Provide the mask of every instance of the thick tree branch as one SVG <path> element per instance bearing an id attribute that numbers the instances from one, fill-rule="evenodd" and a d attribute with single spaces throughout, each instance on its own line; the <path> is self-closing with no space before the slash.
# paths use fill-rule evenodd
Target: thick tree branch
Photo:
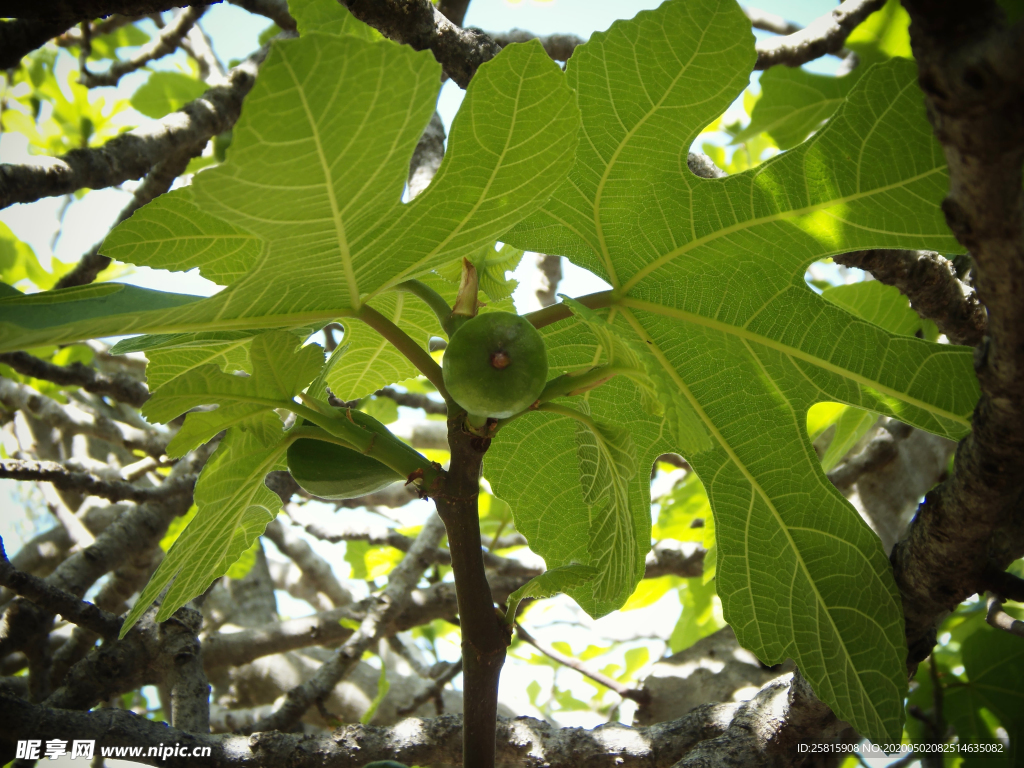
<path id="1" fill-rule="evenodd" d="M 0 0 L 0 16 L 8 17 L 44 19 L 60 19 L 67 22 L 69 27 L 82 21 L 87 21 L 116 14 L 128 16 L 139 16 L 162 12 L 175 8 L 194 5 L 186 0 L 38 0 L 28 3 L 17 0 Z M 203 5 L 208 4 L 211 0 L 204 0 Z"/>
<path id="2" fill-rule="evenodd" d="M 0 353 L 0 364 L 8 365 L 20 374 L 52 382 L 64 386 L 76 386 L 102 396 L 109 396 L 134 407 L 140 407 L 148 400 L 149 392 L 145 384 L 122 372 L 109 376 L 77 362 L 67 367 L 55 365 L 24 352 Z"/>
<path id="3" fill-rule="evenodd" d="M 445 73 L 461 87 L 466 87 L 480 65 L 494 57 L 501 47 L 486 34 L 478 30 L 462 28 L 450 21 L 428 0 L 341 0 L 355 17 L 377 29 L 385 36 L 400 43 L 407 44 L 416 50 L 430 50 L 442 65 Z"/>
<path id="4" fill-rule="evenodd" d="M 958 447 L 953 477 L 927 496 L 905 538 L 893 550 L 894 575 L 902 594 L 911 667 L 927 656 L 934 643 L 936 621 L 965 598 L 984 589 L 991 569 L 1001 570 L 1024 553 L 1024 471 L 1024 300 L 1024 195 L 1021 188 L 1024 163 L 1024 22 L 1008 27 L 997 3 L 986 0 L 973 4 L 968 14 L 960 2 L 908 0 L 904 4 L 911 17 L 911 40 L 930 119 L 947 158 L 951 189 L 943 205 L 950 228 L 975 261 L 977 292 L 988 312 L 988 342 L 978 352 L 975 365 L 982 393 L 972 419 L 973 432 Z"/>
<path id="5" fill-rule="evenodd" d="M 869 15 L 884 6 L 886 0 L 847 0 L 831 12 L 817 19 L 805 28 L 782 37 L 756 42 L 757 55 L 756 70 L 763 70 L 779 64 L 796 67 L 825 55 L 838 53 L 842 49 L 849 34 Z"/>
<path id="6" fill-rule="evenodd" d="M 865 473 L 871 472 L 891 462 L 896 456 L 899 442 L 909 437 L 913 430 L 909 425 L 893 420 L 887 420 L 876 436 L 858 453 L 848 458 L 828 473 L 829 480 L 841 491 L 856 483 Z"/>
<path id="7" fill-rule="evenodd" d="M 186 606 L 177 611 L 170 619 L 160 625 L 161 646 L 158 663 L 162 670 L 162 684 L 170 694 L 169 711 L 171 725 L 182 730 L 204 733 L 209 732 L 210 718 L 209 694 L 210 690 L 203 666 L 201 645 L 198 636 L 204 620 L 200 611 L 192 607 Z"/>
<path id="8" fill-rule="evenodd" d="M 16 19 L 8 21 L 0 21 L 0 69 L 6 70 L 17 67 L 22 57 L 46 43 L 49 39 L 54 38 L 67 30 L 75 23 L 53 18 L 34 18 L 30 19 Z"/>
<path id="9" fill-rule="evenodd" d="M 453 23 L 461 26 L 470 2 L 470 0 L 441 0 L 438 4 L 438 9 Z"/>
<path id="10" fill-rule="evenodd" d="M 939 329 L 953 343 L 977 347 L 982 341 L 987 327 L 987 315 L 974 290 L 958 279 L 952 263 L 939 254 L 930 251 L 892 250 L 877 249 L 846 253 L 832 257 L 836 263 L 849 267 L 859 268 L 871 273 L 880 282 L 896 287 L 910 300 L 911 306 L 920 317 L 934 321 Z"/>
<path id="11" fill-rule="evenodd" d="M 500 764 L 512 768 L 579 768 L 608 768 L 625 764 L 655 768 L 669 768 L 685 758 L 683 765 L 778 768 L 806 765 L 797 751 L 796 743 L 843 740 L 844 727 L 807 696 L 806 685 L 787 674 L 768 683 L 750 702 L 703 705 L 676 720 L 638 728 L 608 723 L 592 730 L 561 728 L 529 717 L 497 720 L 497 757 Z M 114 708 L 83 712 L 63 710 L 32 704 L 0 687 L 0 736 L 9 741 L 21 738 L 95 739 L 97 746 L 154 746 L 179 743 L 188 756 L 140 757 L 139 762 L 171 768 L 187 768 L 199 764 L 212 768 L 258 768 L 287 765 L 291 768 L 352 768 L 377 760 L 395 760 L 410 764 L 459 765 L 462 759 L 462 716 L 446 715 L 431 719 L 409 718 L 392 727 L 346 725 L 322 737 L 299 733 L 262 732 L 247 736 L 191 733 Z M 191 749 L 209 747 L 210 756 L 198 761 Z"/>
<path id="12" fill-rule="evenodd" d="M 567 61 L 577 46 L 584 44 L 586 41 L 576 35 L 566 34 L 537 35 L 528 31 L 517 29 L 513 29 L 507 32 L 487 34 L 502 48 L 511 43 L 521 43 L 535 39 L 539 40 L 549 57 L 557 61 Z"/>
<path id="13" fill-rule="evenodd" d="M 1001 598 L 1012 600 L 1016 602 L 1024 602 L 1024 580 L 1011 573 L 992 568 L 985 575 L 985 589 Z"/>
<path id="14" fill-rule="evenodd" d="M 124 563 L 134 554 L 156 546 L 165 533 L 172 519 L 185 513 L 190 505 L 191 497 L 186 495 L 171 498 L 158 503 L 147 503 L 134 508 L 114 521 L 98 536 L 93 544 L 65 559 L 47 579 L 48 583 L 78 596 L 83 595 L 100 577 Z M 7 609 L 0 621 L 0 657 L 40 640 L 49 630 L 53 614 L 17 597 Z M 172 468 L 168 481 L 187 474 L 197 474 L 213 448 L 208 444 L 197 451 L 189 454 Z"/>
<path id="15" fill-rule="evenodd" d="M 253 85 L 258 67 L 268 53 L 267 45 L 229 72 L 226 83 L 209 89 L 204 95 L 151 125 L 124 134 L 95 149 L 76 149 L 59 158 L 53 158 L 42 164 L 0 165 L 0 209 L 15 203 L 31 202 L 43 197 L 67 194 L 86 187 L 97 189 L 116 185 L 131 179 L 138 179 L 169 157 L 179 157 L 231 127 L 239 116 L 243 100 Z"/>

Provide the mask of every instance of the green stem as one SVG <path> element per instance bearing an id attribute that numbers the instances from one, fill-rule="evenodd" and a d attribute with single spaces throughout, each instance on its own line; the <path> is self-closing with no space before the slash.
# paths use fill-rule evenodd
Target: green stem
<path id="1" fill-rule="evenodd" d="M 562 375 L 548 382 L 538 399 L 538 403 L 543 404 L 556 398 L 591 389 L 618 375 L 630 375 L 634 373 L 631 369 L 613 366 L 599 366 L 586 371 Z"/>
<path id="2" fill-rule="evenodd" d="M 539 397 L 535 406 L 512 416 L 496 421 L 498 429 L 528 413 L 537 410 L 551 410 L 542 407 L 548 402 L 558 397 L 568 396 L 573 393 L 594 388 L 617 375 L 624 375 L 628 377 L 636 377 L 636 372 L 631 369 L 613 366 L 599 366 L 583 372 L 565 374 L 549 381 Z"/>
<path id="3" fill-rule="evenodd" d="M 450 328 L 452 313 L 452 309 L 444 298 L 433 289 L 418 280 L 408 280 L 394 285 L 394 290 L 411 293 L 421 299 L 435 314 L 442 328 L 449 337 L 454 333 Z"/>
<path id="4" fill-rule="evenodd" d="M 407 479 L 417 479 L 418 485 L 428 494 L 434 492 L 437 485 L 443 480 L 444 471 L 391 434 L 381 434 L 368 430 L 357 424 L 348 416 L 348 409 L 325 412 L 324 405 L 302 393 L 299 398 L 313 407 L 293 403 L 288 406 L 296 415 L 318 426 L 335 439 L 326 442 L 336 442 L 378 460 Z M 301 435 L 318 439 L 326 439 L 322 434 Z M 297 427 L 295 431 L 305 428 Z"/>
<path id="5" fill-rule="evenodd" d="M 599 428 L 592 418 L 572 408 L 552 403 L 546 403 L 538 407 L 537 410 L 562 415 L 573 419 L 587 426 L 596 433 L 599 433 Z"/>
<path id="6" fill-rule="evenodd" d="M 536 327 L 540 328 L 571 316 L 571 312 L 566 305 L 559 303 L 522 316 Z M 598 309 L 612 306 L 618 298 L 612 290 L 592 293 L 574 300 L 591 309 Z"/>
<path id="7" fill-rule="evenodd" d="M 446 401 L 451 402 L 443 381 L 441 369 L 429 354 L 398 326 L 368 305 L 364 305 L 355 316 L 375 330 L 411 361 L 421 373 L 431 382 Z"/>

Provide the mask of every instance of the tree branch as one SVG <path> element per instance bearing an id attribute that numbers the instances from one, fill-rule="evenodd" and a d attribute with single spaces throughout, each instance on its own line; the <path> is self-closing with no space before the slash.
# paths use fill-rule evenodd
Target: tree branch
<path id="1" fill-rule="evenodd" d="M 975 262 L 977 292 L 988 312 L 988 344 L 981 347 L 974 362 L 982 392 L 972 419 L 973 432 L 958 446 L 953 477 L 926 497 L 905 538 L 892 551 L 894 574 L 902 595 L 911 668 L 928 655 L 934 643 L 936 621 L 965 598 L 984 589 L 990 570 L 1001 570 L 1024 553 L 1024 529 L 1020 524 L 1020 507 L 1024 492 L 1024 329 L 1024 199 L 1022 179 L 1024 164 L 1024 23 L 1007 27 L 1001 8 L 990 0 L 973 3 L 968 14 L 959 2 L 910 0 L 903 3 L 911 17 L 911 40 L 930 119 L 947 158 L 951 188 L 943 206 L 949 226 Z"/>
<path id="2" fill-rule="evenodd" d="M 865 474 L 874 471 L 892 461 L 896 456 L 899 443 L 909 437 L 914 430 L 908 425 L 894 420 L 887 420 L 878 434 L 858 453 L 848 458 L 828 473 L 828 478 L 841 492 L 855 483 Z"/>
<path id="3" fill-rule="evenodd" d="M 479 523 L 478 500 L 482 461 L 491 441 L 466 432 L 463 427 L 466 415 L 462 409 L 454 409 L 449 414 L 447 422 L 451 460 L 441 493 L 435 497 L 435 504 L 448 536 L 462 631 L 463 685 L 463 709 L 466 719 L 463 735 L 463 752 L 466 768 L 492 768 L 495 764 L 495 728 L 499 679 L 511 637 L 495 606 L 485 569 Z"/>
<path id="4" fill-rule="evenodd" d="M 779 768 L 803 765 L 796 749 L 797 742 L 839 741 L 845 732 L 806 699 L 800 683 L 787 674 L 770 682 L 749 702 L 704 705 L 675 720 L 646 727 L 631 727 L 610 722 L 592 730 L 559 727 L 528 717 L 497 719 L 497 756 L 501 765 L 516 768 L 543 765 L 549 768 L 610 768 L 626 763 L 647 768 L 669 768 L 690 755 L 685 765 Z M 62 710 L 27 702 L 0 687 L 0 735 L 5 739 L 94 739 L 98 748 L 120 746 L 153 747 L 178 744 L 187 756 L 141 757 L 140 762 L 172 768 L 188 768 L 200 762 L 192 753 L 193 748 L 210 748 L 200 764 L 213 768 L 268 768 L 285 765 L 291 768 L 349 768 L 378 760 L 395 760 L 410 764 L 462 764 L 462 716 L 446 715 L 431 719 L 409 718 L 392 727 L 345 725 L 326 736 L 297 733 L 264 732 L 251 735 L 189 733 L 120 709 L 108 708 L 85 712 Z"/>
<path id="5" fill-rule="evenodd" d="M 72 403 L 62 405 L 27 386 L 0 377 L 0 406 L 9 411 L 20 410 L 44 422 L 67 436 L 82 434 L 91 436 L 129 450 L 141 450 L 154 457 L 160 457 L 164 452 L 170 436 L 140 429 L 122 422 L 115 421 L 101 414 L 89 411 L 84 403 Z"/>
<path id="6" fill-rule="evenodd" d="M 447 18 L 428 0 L 340 0 L 360 20 L 379 30 L 384 36 L 418 50 L 430 50 L 442 65 L 444 72 L 462 88 L 466 88 L 479 66 L 494 57 L 501 49 L 496 42 L 479 30 L 461 28 Z"/>
<path id="7" fill-rule="evenodd" d="M 987 325 L 986 313 L 975 291 L 957 278 L 953 263 L 934 251 L 886 250 L 875 249 L 842 254 L 832 257 L 836 263 L 849 267 L 859 268 L 869 272 L 882 283 L 896 287 L 910 300 L 911 306 L 920 317 L 934 321 L 941 332 L 955 344 L 978 346 L 984 337 Z"/>
<path id="8" fill-rule="evenodd" d="M 397 715 L 407 715 L 411 714 L 428 701 L 434 700 L 439 701 L 444 687 L 463 671 L 463 661 L 461 657 L 457 662 L 451 664 L 434 680 L 433 684 L 415 697 L 411 702 L 397 710 Z"/>
<path id="9" fill-rule="evenodd" d="M 22 57 L 43 45 L 49 40 L 63 33 L 75 24 L 58 18 L 33 18 L 31 19 L 16 19 L 9 21 L 0 21 L 0 69 L 6 70 L 17 67 Z"/>
<path id="10" fill-rule="evenodd" d="M 44 164 L 0 165 L 0 209 L 15 203 L 32 202 L 43 197 L 68 194 L 82 188 L 100 189 L 141 177 L 169 157 L 177 157 L 233 126 L 239 116 L 243 100 L 253 85 L 258 67 L 268 52 L 267 45 L 229 72 L 226 83 L 209 89 L 199 98 L 153 124 L 124 134 L 95 149 L 76 149 L 61 157 L 48 159 Z"/>
<path id="11" fill-rule="evenodd" d="M 264 535 L 273 542 L 279 551 L 293 561 L 303 574 L 303 578 L 318 592 L 323 593 L 336 608 L 352 603 L 352 595 L 337 579 L 329 562 L 313 551 L 307 541 L 289 531 L 278 518 L 272 521 L 266 528 Z"/>
<path id="12" fill-rule="evenodd" d="M 67 22 L 69 27 L 80 22 L 113 15 L 139 16 L 162 12 L 175 8 L 194 5 L 186 0 L 35 0 L 29 4 L 18 0 L 0 0 L 0 16 L 8 17 L 44 19 L 60 19 Z M 204 0 L 203 5 L 207 4 L 211 0 Z"/>
<path id="13" fill-rule="evenodd" d="M 429 553 L 436 548 L 445 530 L 439 520 L 432 517 L 422 529 L 414 545 L 389 576 L 387 588 L 375 601 L 359 628 L 331 658 L 319 668 L 313 677 L 290 691 L 281 706 L 271 715 L 248 729 L 249 732 L 268 730 L 283 730 L 301 718 L 309 707 L 323 700 L 337 684 L 362 657 L 364 651 L 374 642 L 384 635 L 394 620 L 402 611 L 421 574 L 430 564 Z"/>
<path id="14" fill-rule="evenodd" d="M 557 61 L 568 61 L 576 47 L 587 42 L 576 35 L 566 34 L 537 35 L 528 31 L 517 29 L 513 29 L 507 32 L 499 33 L 488 33 L 501 49 L 512 43 L 521 43 L 536 39 L 539 40 L 549 57 Z"/>
<path id="15" fill-rule="evenodd" d="M 87 87 L 112 86 L 117 84 L 121 77 L 145 66 L 150 62 L 171 54 L 177 49 L 186 35 L 207 9 L 206 5 L 196 4 L 181 10 L 170 24 L 166 26 L 148 43 L 140 48 L 138 52 L 128 60 L 115 60 L 106 72 L 98 74 L 90 72 L 83 66 L 78 82 Z"/>
<path id="16" fill-rule="evenodd" d="M 537 649 L 542 654 L 563 665 L 576 671 L 613 691 L 621 697 L 633 700 L 641 704 L 650 700 L 650 695 L 649 691 L 632 688 L 591 668 L 586 664 L 578 659 L 563 654 L 542 644 L 520 625 L 516 623 L 516 635 L 525 642 Z"/>
<path id="17" fill-rule="evenodd" d="M 836 54 L 842 49 L 848 36 L 867 16 L 883 7 L 886 0 L 847 0 L 831 12 L 817 19 L 805 28 L 784 36 L 756 43 L 757 55 L 755 70 L 763 70 L 779 64 L 796 67 L 827 54 Z"/>
<path id="18" fill-rule="evenodd" d="M 429 415 L 447 415 L 447 407 L 443 402 L 439 402 L 426 395 L 417 393 L 399 392 L 390 387 L 384 387 L 373 394 L 379 397 L 385 397 L 390 399 L 400 406 L 420 409 Z"/>
<path id="19" fill-rule="evenodd" d="M 102 396 L 109 396 L 135 407 L 140 407 L 148 400 L 149 392 L 145 384 L 122 372 L 109 376 L 98 372 L 94 369 L 77 362 L 67 367 L 55 365 L 24 352 L 0 353 L 0 363 L 7 365 L 22 375 L 53 382 L 62 386 L 76 386 Z"/>
<path id="20" fill-rule="evenodd" d="M 124 563 L 134 554 L 156 546 L 165 533 L 172 519 L 187 512 L 191 500 L 190 496 L 179 496 L 157 503 L 143 504 L 122 515 L 103 530 L 92 545 L 66 558 L 47 579 L 48 583 L 79 596 L 84 594 L 100 577 Z M 0 657 L 38 641 L 48 632 L 53 614 L 17 598 L 7 609 L 0 621 Z M 184 474 L 196 474 L 214 448 L 209 443 L 178 462 L 167 479 L 172 480 Z"/>
<path id="21" fill-rule="evenodd" d="M 753 28 L 771 32 L 780 35 L 789 35 L 798 32 L 802 29 L 799 25 L 786 21 L 783 17 L 766 12 L 760 9 L 744 6 L 743 10 L 745 14 L 751 22 Z"/>
<path id="22" fill-rule="evenodd" d="M 86 495 L 97 496 L 112 501 L 133 501 L 139 503 L 164 499 L 183 494 L 191 494 L 195 486 L 196 475 L 187 475 L 165 481 L 157 487 L 143 488 L 123 482 L 104 480 L 90 473 L 71 471 L 58 462 L 5 459 L 0 461 L 0 477 L 25 481 L 48 482 L 62 490 L 79 492 Z"/>
<path id="23" fill-rule="evenodd" d="M 122 626 L 122 618 L 102 610 L 92 603 L 80 600 L 75 596 L 46 582 L 42 579 L 17 570 L 8 559 L 4 547 L 2 538 L 0 538 L 0 583 L 13 591 L 52 613 L 61 615 L 68 621 L 91 630 L 106 638 L 116 638 Z"/>
<path id="24" fill-rule="evenodd" d="M 990 626 L 1008 632 L 1024 638 L 1024 622 L 1016 619 L 1002 610 L 1003 600 L 996 596 L 990 596 L 988 600 L 988 609 L 986 617 L 987 622 Z"/>

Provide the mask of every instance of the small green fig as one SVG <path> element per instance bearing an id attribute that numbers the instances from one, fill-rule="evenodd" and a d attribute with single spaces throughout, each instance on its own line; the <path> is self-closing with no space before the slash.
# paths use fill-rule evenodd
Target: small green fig
<path id="1" fill-rule="evenodd" d="M 340 445 L 316 439 L 302 438 L 294 442 L 287 451 L 287 463 L 294 480 L 308 493 L 321 498 L 336 500 L 354 498 L 381 490 L 393 482 L 405 479 L 398 473 L 376 459 Z M 372 417 L 360 411 L 352 410 L 351 414 L 354 421 L 361 426 L 379 434 L 389 434 L 387 427 Z"/>
<path id="2" fill-rule="evenodd" d="M 519 413 L 535 402 L 546 384 L 548 369 L 547 355 L 543 339 L 537 330 L 524 318 L 512 313 L 489 312 L 467 320 L 453 335 L 443 357 L 443 380 L 452 398 L 473 417 L 501 419 Z"/>

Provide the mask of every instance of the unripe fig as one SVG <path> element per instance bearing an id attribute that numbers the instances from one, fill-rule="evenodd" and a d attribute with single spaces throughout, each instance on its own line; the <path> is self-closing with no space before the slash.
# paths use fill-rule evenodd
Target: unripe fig
<path id="1" fill-rule="evenodd" d="M 404 479 L 400 474 L 376 459 L 340 445 L 316 439 L 302 438 L 294 442 L 287 451 L 287 464 L 293 477 L 300 487 L 314 496 L 335 500 L 354 498 L 381 490 L 392 483 Z M 351 415 L 357 424 L 379 434 L 389 434 L 386 426 L 370 416 L 360 411 L 352 410 Z"/>
<path id="2" fill-rule="evenodd" d="M 443 380 L 452 398 L 473 417 L 506 418 L 524 410 L 536 401 L 547 383 L 548 363 L 544 342 L 538 331 L 525 319 L 515 314 L 503 312 L 490 312 L 468 319 L 453 335 L 443 357 Z"/>

